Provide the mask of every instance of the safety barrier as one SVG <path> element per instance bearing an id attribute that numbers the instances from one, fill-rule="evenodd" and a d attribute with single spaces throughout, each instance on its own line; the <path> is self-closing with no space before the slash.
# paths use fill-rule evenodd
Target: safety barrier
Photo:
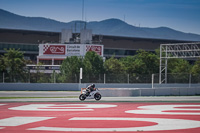
<path id="1" fill-rule="evenodd" d="M 116 97 L 121 96 L 121 97 L 132 96 L 167 96 L 174 95 L 172 96 L 192 95 L 200 95 L 200 84 L 196 84 L 192 85 L 194 87 L 188 87 L 188 85 L 182 84 L 168 84 L 160 86 L 154 87 L 156 88 L 151 88 L 151 84 L 96 84 L 102 94 L 102 96 Z M 0 83 L 0 91 L 81 91 L 81 88 L 85 88 L 90 84 L 66 83 Z"/>
<path id="2" fill-rule="evenodd" d="M 179 96 L 196 95 L 200 95 L 200 88 L 160 88 L 162 89 L 158 88 L 154 89 L 150 88 L 99 88 L 100 92 L 101 92 L 102 96 L 107 97 L 124 97 L 141 96 Z"/>

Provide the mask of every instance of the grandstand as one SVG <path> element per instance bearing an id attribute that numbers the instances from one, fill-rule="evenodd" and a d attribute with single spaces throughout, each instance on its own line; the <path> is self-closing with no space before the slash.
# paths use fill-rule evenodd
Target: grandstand
<path id="1" fill-rule="evenodd" d="M 44 44 L 48 43 L 53 44 L 57 44 L 61 43 L 62 32 L 55 32 L 37 31 L 10 29 L 0 29 L 0 54 L 3 54 L 5 52 L 4 49 L 7 48 L 7 49 L 12 48 L 19 49 L 24 52 L 25 58 L 25 59 L 29 59 L 32 60 L 36 65 L 37 59 L 38 54 L 39 56 L 39 44 Z M 115 55 L 116 58 L 135 55 L 137 50 L 142 49 L 148 51 L 154 52 L 155 50 L 159 48 L 160 44 L 179 43 L 188 43 L 193 41 L 171 40 L 164 39 L 144 38 L 130 37 L 114 36 L 100 35 L 96 35 L 92 34 L 92 42 L 84 42 L 86 43 L 99 44 L 104 45 L 103 53 L 105 58 L 108 58 L 114 55 Z M 81 44 L 80 39 L 80 33 L 72 33 L 72 38 L 69 39 L 70 43 L 72 43 Z"/>

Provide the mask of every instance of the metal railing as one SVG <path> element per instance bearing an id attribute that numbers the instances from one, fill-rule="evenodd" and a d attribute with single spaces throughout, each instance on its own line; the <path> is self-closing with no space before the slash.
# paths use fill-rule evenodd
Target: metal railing
<path id="1" fill-rule="evenodd" d="M 80 75 L 81 74 L 64 75 L 57 73 L 53 72 L 55 73 L 30 73 L 16 74 L 0 73 L 0 83 L 120 83 L 127 84 L 142 83 L 155 84 L 159 84 L 159 74 L 156 74 L 144 75 L 132 73 L 133 74 L 101 74 L 95 75 L 83 74 L 81 81 L 79 77 Z M 199 84 L 200 82 L 200 75 L 184 74 L 168 74 L 168 80 L 167 84 L 173 84 L 178 83 L 191 85 L 189 84 Z"/>

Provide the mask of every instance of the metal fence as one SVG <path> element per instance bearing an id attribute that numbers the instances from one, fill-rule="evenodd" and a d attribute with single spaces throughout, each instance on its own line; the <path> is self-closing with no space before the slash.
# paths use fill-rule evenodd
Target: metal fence
<path id="1" fill-rule="evenodd" d="M 89 75 L 83 74 L 82 79 L 80 79 L 79 74 L 73 74 L 69 76 L 63 75 L 59 73 L 30 73 L 16 74 L 0 73 L 0 83 L 125 83 L 129 84 L 138 83 L 159 83 L 159 74 L 155 74 L 143 75 L 132 73 L 134 74 L 107 74 Z M 169 74 L 167 75 L 168 79 L 167 78 L 168 83 L 178 83 L 191 84 L 200 83 L 200 75 L 184 74 Z"/>

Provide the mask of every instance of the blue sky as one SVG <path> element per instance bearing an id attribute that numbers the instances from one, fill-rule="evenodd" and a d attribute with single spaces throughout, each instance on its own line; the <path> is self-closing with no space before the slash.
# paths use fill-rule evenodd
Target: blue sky
<path id="1" fill-rule="evenodd" d="M 84 0 L 84 21 L 99 21 L 111 18 L 116 18 L 127 21 L 127 23 L 135 26 L 148 27 L 154 28 L 163 26 L 172 28 L 176 30 L 182 31 L 188 33 L 195 33 L 200 34 L 200 0 Z M 82 20 L 82 4 L 83 0 L 0 0 L 0 8 L 23 16 L 38 17 L 43 17 L 52 19 L 63 22 L 69 22 L 75 20 Z"/>

